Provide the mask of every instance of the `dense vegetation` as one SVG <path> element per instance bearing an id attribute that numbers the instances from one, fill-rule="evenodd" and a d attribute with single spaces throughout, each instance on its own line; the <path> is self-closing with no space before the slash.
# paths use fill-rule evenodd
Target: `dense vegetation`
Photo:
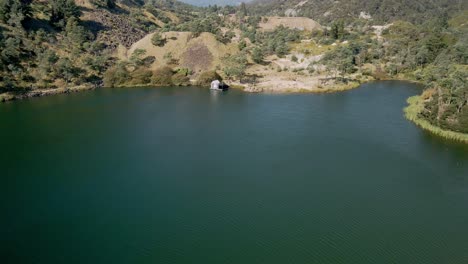
<path id="1" fill-rule="evenodd" d="M 40 2 L 13 0 L 0 0 L 0 45 L 1 49 L 0 66 L 0 86 L 2 90 L 10 90 L 20 88 L 41 88 L 61 86 L 71 83 L 78 85 L 84 82 L 92 82 L 97 80 L 104 70 L 108 62 L 108 56 L 103 52 L 104 44 L 94 41 L 94 34 L 84 28 L 79 19 L 80 11 L 73 1 L 67 0 L 52 0 L 49 5 Z"/>
<path id="2" fill-rule="evenodd" d="M 153 14 L 156 18 L 169 24 L 175 23 L 167 16 L 168 12 L 176 12 L 179 19 L 190 19 L 195 8 L 177 1 L 153 0 L 140 1 L 134 0 L 123 1 L 109 0 L 95 0 L 83 1 L 92 7 L 92 16 L 96 21 L 81 21 L 82 8 L 76 5 L 75 0 L 54 0 L 50 1 L 28 0 L 0 0 L 0 90 L 22 92 L 32 89 L 78 86 L 85 83 L 90 84 L 100 84 L 104 73 L 109 66 L 113 64 L 112 54 L 119 44 L 127 46 L 151 31 L 159 29 L 159 25 L 144 15 L 144 11 Z M 101 16 L 114 24 L 102 25 Z M 120 9 L 116 3 L 123 2 L 126 9 Z M 120 28 L 123 32 L 116 32 L 109 27 Z M 104 30 L 108 26 L 109 33 Z"/>
<path id="3" fill-rule="evenodd" d="M 467 1 L 461 0 L 428 0 L 424 1 L 404 0 L 349 0 L 345 1 L 325 0 L 311 0 L 307 1 L 299 0 L 256 0 L 247 8 L 254 14 L 266 15 L 293 16 L 302 16 L 309 17 L 324 23 L 330 23 L 338 19 L 344 19 L 349 22 L 359 17 L 361 13 L 370 15 L 375 23 L 386 23 L 397 20 L 403 20 L 415 23 L 422 23 L 429 19 L 445 14 L 453 14 L 459 11 L 467 8 Z"/>
<path id="4" fill-rule="evenodd" d="M 367 74 L 373 74 L 375 78 L 393 78 L 414 80 L 424 84 L 431 91 L 425 103 L 425 108 L 420 115 L 431 123 L 444 129 L 468 133 L 468 28 L 466 24 L 468 12 L 462 12 L 450 19 L 446 16 L 441 16 L 428 20 L 422 24 L 414 24 L 404 21 L 397 21 L 383 31 L 381 39 L 371 37 L 372 30 L 360 21 L 356 21 L 339 37 L 334 34 L 322 35 L 315 38 L 321 43 L 338 38 L 349 43 L 337 47 L 326 53 L 322 61 L 330 72 L 335 75 L 339 74 L 343 77 L 350 76 L 354 73 Z M 369 68 L 374 70 L 369 72 Z"/>

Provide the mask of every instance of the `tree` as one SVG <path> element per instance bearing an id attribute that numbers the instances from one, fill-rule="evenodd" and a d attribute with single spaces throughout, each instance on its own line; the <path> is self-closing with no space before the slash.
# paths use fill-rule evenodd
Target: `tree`
<path id="1" fill-rule="evenodd" d="M 345 34 L 345 29 L 344 22 L 343 20 L 334 21 L 331 27 L 331 32 L 332 36 L 335 40 L 342 39 L 344 39 L 343 38 Z"/>
<path id="2" fill-rule="evenodd" d="M 68 19 L 73 17 L 77 19 L 79 18 L 81 12 L 80 11 L 74 0 L 52 0 L 51 3 L 51 16 L 50 21 L 55 25 L 60 28 L 62 28 L 65 26 Z"/>
<path id="3" fill-rule="evenodd" d="M 245 3 L 243 1 L 240 6 L 240 15 L 242 18 L 247 16 L 248 14 L 247 8 Z"/>
<path id="4" fill-rule="evenodd" d="M 215 71 L 207 71 L 200 74 L 197 79 L 196 84 L 200 86 L 206 86 L 210 85 L 212 81 L 217 80 L 222 81 L 222 77 Z"/>
<path id="5" fill-rule="evenodd" d="M 155 33 L 154 33 L 151 39 L 152 44 L 155 46 L 161 47 L 165 45 L 166 43 L 166 39 L 163 37 L 161 33 L 157 32 Z"/>
<path id="6" fill-rule="evenodd" d="M 104 86 L 107 87 L 115 87 L 123 84 L 131 77 L 126 69 L 126 67 L 125 63 L 119 63 L 114 66 L 109 68 L 104 74 L 103 78 Z"/>
<path id="7" fill-rule="evenodd" d="M 0 20 L 7 23 L 13 27 L 17 27 L 22 28 L 22 23 L 25 19 L 25 18 L 30 16 L 30 8 L 31 0 L 0 0 Z"/>
<path id="8" fill-rule="evenodd" d="M 72 17 L 68 19 L 65 29 L 65 34 L 67 42 L 66 44 L 69 49 L 72 50 L 81 49 L 84 43 L 87 39 L 87 33 L 83 26 L 80 26 L 77 19 L 78 18 Z"/>
<path id="9" fill-rule="evenodd" d="M 159 86 L 168 86 L 173 85 L 172 78 L 173 74 L 174 74 L 173 70 L 169 67 L 166 66 L 155 70 L 151 79 L 151 83 L 154 85 Z"/>
<path id="10" fill-rule="evenodd" d="M 239 50 L 242 51 L 247 47 L 247 44 L 245 40 L 241 40 L 238 45 Z"/>
<path id="11" fill-rule="evenodd" d="M 93 0 L 93 4 L 95 4 L 97 6 L 110 8 L 111 9 L 116 7 L 116 3 L 115 2 L 117 1 L 113 0 Z"/>
<path id="12" fill-rule="evenodd" d="M 80 73 L 81 72 L 79 68 L 75 67 L 73 63 L 67 58 L 60 58 L 57 63 L 58 75 L 66 81 L 67 85 L 72 79 L 73 78 L 77 77 Z"/>
<path id="13" fill-rule="evenodd" d="M 112 9 L 116 7 L 116 5 L 115 0 L 106 0 L 107 7 Z"/>
<path id="14" fill-rule="evenodd" d="M 248 64 L 247 58 L 245 52 L 240 52 L 240 53 L 232 55 L 225 57 L 225 67 L 223 68 L 223 72 L 225 73 L 228 78 L 240 78 L 245 75 L 245 73 L 247 66 L 247 62 Z"/>
<path id="15" fill-rule="evenodd" d="M 5 41 L 4 43 L 4 47 L 0 54 L 3 60 L 4 61 L 8 64 L 15 63 L 19 61 L 20 55 L 21 54 L 20 43 L 21 43 L 20 39 L 12 37 L 8 37 Z"/>
<path id="16" fill-rule="evenodd" d="M 227 44 L 231 42 L 232 38 L 236 36 L 234 32 L 231 30 L 230 30 L 223 34 L 224 33 L 220 30 L 217 30 L 216 35 L 216 39 L 220 42 L 224 44 Z"/>
<path id="17" fill-rule="evenodd" d="M 258 46 L 256 46 L 252 51 L 252 59 L 255 63 L 260 64 L 264 62 L 264 52 L 262 48 Z"/>
<path id="18" fill-rule="evenodd" d="M 328 71 L 333 71 L 334 76 L 336 79 L 337 74 L 341 74 L 343 78 L 347 74 L 355 72 L 355 67 L 353 62 L 354 60 L 354 55 L 351 49 L 347 47 L 340 46 L 336 49 L 326 53 L 322 60 L 326 66 Z"/>
<path id="19" fill-rule="evenodd" d="M 53 69 L 53 65 L 57 62 L 59 58 L 55 52 L 49 49 L 47 49 L 42 52 L 38 54 L 37 59 L 38 70 L 39 76 L 36 76 L 45 79 L 46 79 L 52 70 Z"/>
<path id="20" fill-rule="evenodd" d="M 287 44 L 284 40 L 281 40 L 277 45 L 275 49 L 275 51 L 277 56 L 282 57 L 289 53 L 289 48 Z"/>
<path id="21" fill-rule="evenodd" d="M 146 53 L 146 50 L 144 49 L 136 49 L 132 54 L 130 57 L 130 62 L 137 66 L 139 66 L 143 65 L 143 57 Z"/>

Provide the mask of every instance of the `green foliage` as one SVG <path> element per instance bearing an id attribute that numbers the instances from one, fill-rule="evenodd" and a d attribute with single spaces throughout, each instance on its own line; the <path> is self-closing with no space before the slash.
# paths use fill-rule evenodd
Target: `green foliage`
<path id="1" fill-rule="evenodd" d="M 226 44 L 230 43 L 232 39 L 233 38 L 235 37 L 235 33 L 234 32 L 230 30 L 223 34 L 221 30 L 219 30 L 216 34 L 216 40 L 220 42 Z"/>
<path id="2" fill-rule="evenodd" d="M 173 85 L 172 78 L 173 74 L 174 74 L 173 70 L 169 67 L 163 67 L 154 71 L 153 76 L 151 79 L 151 84 L 158 86 L 169 86 Z"/>
<path id="3" fill-rule="evenodd" d="M 186 31 L 195 33 L 196 36 L 204 32 L 212 33 L 216 35 L 220 34 L 220 28 L 224 26 L 224 22 L 217 14 L 213 13 L 207 13 L 209 14 L 204 14 L 199 17 L 192 18 L 191 20 L 183 23 L 174 27 L 170 30 L 181 31 Z"/>
<path id="4" fill-rule="evenodd" d="M 129 81 L 131 77 L 127 70 L 126 69 L 126 64 L 124 63 L 119 63 L 114 66 L 108 69 L 105 73 L 103 78 L 104 86 L 107 87 L 114 87 L 122 85 Z"/>
<path id="5" fill-rule="evenodd" d="M 314 72 L 316 71 L 314 63 L 310 63 L 307 68 L 307 70 L 309 73 L 310 74 L 316 73 Z"/>
<path id="6" fill-rule="evenodd" d="M 357 45 L 348 46 L 340 46 L 333 50 L 326 53 L 322 60 L 325 65 L 329 73 L 331 73 L 336 77 L 339 73 L 343 78 L 347 74 L 354 73 L 356 70 L 357 62 L 356 57 L 360 52 L 361 48 Z"/>
<path id="7" fill-rule="evenodd" d="M 264 52 L 262 47 L 257 46 L 253 48 L 251 56 L 253 61 L 258 64 L 260 64 L 264 62 Z"/>
<path id="8" fill-rule="evenodd" d="M 224 66 L 223 71 L 227 77 L 231 79 L 235 79 L 235 78 L 239 79 L 245 75 L 245 72 L 247 68 L 248 60 L 247 62 L 247 57 L 245 52 L 239 52 L 239 53 L 225 57 L 224 59 L 225 63 L 225 68 Z"/>
<path id="9" fill-rule="evenodd" d="M 247 44 L 245 40 L 241 40 L 238 45 L 239 50 L 242 51 L 247 47 Z"/>
<path id="10" fill-rule="evenodd" d="M 24 19 L 28 16 L 30 11 L 30 6 L 31 0 L 0 0 L 0 21 L 8 24 L 14 27 L 21 27 Z"/>
<path id="11" fill-rule="evenodd" d="M 255 37 L 255 42 L 261 45 L 265 48 L 264 52 L 266 56 L 267 55 L 275 54 L 280 57 L 286 56 L 289 52 L 289 43 L 299 41 L 301 37 L 299 31 L 287 28 L 283 26 L 278 26 L 274 31 L 262 33 L 258 31 Z"/>
<path id="12" fill-rule="evenodd" d="M 143 63 L 144 55 L 146 54 L 146 50 L 142 49 L 136 49 L 132 54 L 130 57 L 129 61 L 136 66 L 141 66 L 145 63 Z"/>
<path id="13" fill-rule="evenodd" d="M 80 51 L 83 47 L 83 44 L 87 41 L 89 36 L 88 33 L 83 26 L 80 26 L 79 23 L 78 19 L 74 17 L 72 17 L 67 20 L 66 26 L 64 32 L 65 38 L 64 45 L 70 50 Z"/>
<path id="14" fill-rule="evenodd" d="M 155 46 L 162 47 L 166 44 L 166 40 L 162 35 L 161 33 L 157 32 L 155 33 L 154 33 L 151 39 L 152 44 Z"/>
<path id="15" fill-rule="evenodd" d="M 116 7 L 116 1 L 114 0 L 94 0 L 91 2 L 97 6 L 102 7 L 103 7 L 107 8 L 112 9 Z"/>
<path id="16" fill-rule="evenodd" d="M 130 85 L 145 85 L 150 84 L 152 79 L 153 73 L 149 70 L 145 68 L 139 68 L 130 74 L 131 77 L 130 80 L 125 84 Z"/>
<path id="17" fill-rule="evenodd" d="M 343 39 L 345 35 L 345 27 L 344 22 L 343 20 L 340 20 L 333 22 L 331 28 L 331 35 L 334 40 Z"/>
<path id="18" fill-rule="evenodd" d="M 408 102 L 409 106 L 406 108 L 404 110 L 406 118 L 412 121 L 419 126 L 424 129 L 436 135 L 438 135 L 448 139 L 464 142 L 468 143 L 468 136 L 466 132 L 462 133 L 453 131 L 448 128 L 445 129 L 440 126 L 433 123 L 427 120 L 423 113 L 427 110 L 423 109 L 427 106 L 427 102 L 426 104 L 421 96 L 409 97 Z M 468 122 L 466 122 L 467 115 L 468 111 L 463 113 L 462 117 L 461 117 L 458 122 L 465 127 L 468 127 Z"/>
<path id="19" fill-rule="evenodd" d="M 47 50 L 41 51 L 38 55 L 37 59 L 38 63 L 38 77 L 42 77 L 44 79 L 48 79 L 48 78 L 52 72 L 53 72 L 55 63 L 59 60 L 59 58 L 57 54 L 53 51 L 49 49 L 45 49 Z"/>
<path id="20" fill-rule="evenodd" d="M 425 104 L 424 109 L 420 115 L 432 124 L 442 128 L 465 133 L 468 133 L 468 125 L 466 122 L 468 99 L 468 69 L 465 67 L 449 67 L 446 69 L 442 66 L 435 66 L 427 68 L 421 72 L 425 82 L 434 87 L 434 92 L 429 102 Z"/>
<path id="21" fill-rule="evenodd" d="M 239 16 L 242 18 L 247 16 L 248 14 L 247 8 L 245 3 L 243 2 L 242 2 L 239 9 Z"/>
<path id="22" fill-rule="evenodd" d="M 333 1 L 329 0 L 311 1 L 304 2 L 301 0 L 270 0 L 266 1 L 254 1 L 254 4 L 249 5 L 248 9 L 251 14 L 256 14 L 264 16 L 284 16 L 286 10 L 290 9 L 294 9 L 298 12 L 297 16 L 317 19 L 323 24 L 327 24 L 342 18 L 346 22 L 352 21 L 359 17 L 361 12 L 365 12 L 370 14 L 374 23 L 378 25 L 386 24 L 398 20 L 404 20 L 419 24 L 433 17 L 440 17 L 445 13 L 450 15 L 462 10 L 467 10 L 468 5 L 468 1 L 436 0 L 426 0 L 422 2 L 411 0 L 369 0 L 365 1 L 359 0 Z M 302 3 L 300 8 L 296 8 L 299 3 Z"/>
<path id="23" fill-rule="evenodd" d="M 3 61 L 7 64 L 11 63 L 15 63 L 19 61 L 21 53 L 21 50 L 20 45 L 21 41 L 19 38 L 11 37 L 7 37 L 5 41 L 4 42 L 4 46 L 0 54 L 2 58 Z"/>
<path id="24" fill-rule="evenodd" d="M 173 75 L 171 79 L 174 86 L 185 86 L 190 85 L 190 80 L 188 76 L 188 70 L 186 69 L 180 69 Z"/>
<path id="25" fill-rule="evenodd" d="M 212 81 L 217 80 L 222 81 L 222 79 L 220 75 L 215 71 L 207 71 L 200 74 L 197 79 L 196 84 L 200 86 L 208 86 L 210 85 Z"/>
<path id="26" fill-rule="evenodd" d="M 52 0 L 50 1 L 51 9 L 51 17 L 50 19 L 51 23 L 60 28 L 63 28 L 66 24 L 68 19 L 73 18 L 79 18 L 81 12 L 77 5 L 76 5 L 74 0 Z"/>
<path id="27" fill-rule="evenodd" d="M 60 58 L 57 62 L 57 67 L 56 69 L 57 77 L 61 78 L 66 81 L 67 84 L 71 82 L 74 78 L 78 78 L 83 72 L 83 70 L 75 65 L 70 59 L 65 57 L 66 58 Z"/>
<path id="28" fill-rule="evenodd" d="M 298 62 L 298 57 L 295 55 L 294 54 L 291 58 L 292 62 Z"/>

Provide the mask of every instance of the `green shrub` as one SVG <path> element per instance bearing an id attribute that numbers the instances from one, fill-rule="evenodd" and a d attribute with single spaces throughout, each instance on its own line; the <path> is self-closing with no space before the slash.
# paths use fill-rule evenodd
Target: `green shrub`
<path id="1" fill-rule="evenodd" d="M 166 44 L 166 40 L 162 35 L 161 33 L 157 32 L 152 36 L 151 41 L 154 46 L 162 47 Z"/>
<path id="2" fill-rule="evenodd" d="M 122 85 L 124 85 L 131 77 L 127 70 L 126 69 L 124 64 L 117 64 L 117 65 L 108 69 L 104 74 L 103 78 L 104 86 L 107 87 L 114 87 Z"/>
<path id="3" fill-rule="evenodd" d="M 248 60 L 245 52 L 239 52 L 239 53 L 231 55 L 229 55 L 223 58 L 224 60 L 224 66 L 223 71 L 227 78 L 232 79 L 239 79 L 243 77 L 247 68 Z"/>
<path id="4" fill-rule="evenodd" d="M 262 47 L 257 46 L 253 49 L 252 54 L 252 58 L 255 63 L 259 64 L 264 62 L 264 57 L 265 55 L 263 50 Z"/>
<path id="5" fill-rule="evenodd" d="M 190 85 L 190 80 L 186 73 L 187 72 L 181 71 L 177 71 L 172 77 L 172 81 L 173 85 L 180 86 L 186 86 Z"/>
<path id="6" fill-rule="evenodd" d="M 138 69 L 131 74 L 131 81 L 127 84 L 132 85 L 145 85 L 150 83 L 152 78 L 153 74 L 150 70 L 139 68 L 141 69 Z"/>
<path id="7" fill-rule="evenodd" d="M 196 84 L 200 86 L 205 86 L 210 85 L 212 81 L 217 80 L 222 81 L 222 79 L 220 75 L 215 71 L 207 71 L 205 72 L 204 72 L 198 76 Z"/>
<path id="8" fill-rule="evenodd" d="M 166 66 L 158 69 L 154 71 L 153 76 L 151 79 L 151 84 L 158 86 L 168 86 L 173 85 L 172 81 L 173 71 L 171 68 Z"/>

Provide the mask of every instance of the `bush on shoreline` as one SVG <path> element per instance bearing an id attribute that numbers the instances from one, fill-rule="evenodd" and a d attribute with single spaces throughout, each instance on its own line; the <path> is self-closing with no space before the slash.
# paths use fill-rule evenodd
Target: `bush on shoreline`
<path id="1" fill-rule="evenodd" d="M 414 122 L 418 126 L 427 131 L 435 135 L 440 136 L 444 138 L 461 142 L 468 143 L 468 134 L 461 133 L 443 129 L 432 124 L 428 121 L 421 117 L 420 114 L 424 108 L 424 102 L 422 96 L 414 96 L 407 99 L 408 105 L 404 110 L 405 116 L 408 120 Z"/>
<path id="2" fill-rule="evenodd" d="M 151 79 L 151 84 L 158 86 L 169 86 L 173 84 L 172 82 L 173 70 L 169 67 L 166 66 L 158 69 L 153 72 L 153 75 Z"/>
<path id="3" fill-rule="evenodd" d="M 222 77 L 215 71 L 208 71 L 201 73 L 198 77 L 196 83 L 196 85 L 202 86 L 206 86 L 210 85 L 213 80 L 217 80 L 222 81 Z"/>

